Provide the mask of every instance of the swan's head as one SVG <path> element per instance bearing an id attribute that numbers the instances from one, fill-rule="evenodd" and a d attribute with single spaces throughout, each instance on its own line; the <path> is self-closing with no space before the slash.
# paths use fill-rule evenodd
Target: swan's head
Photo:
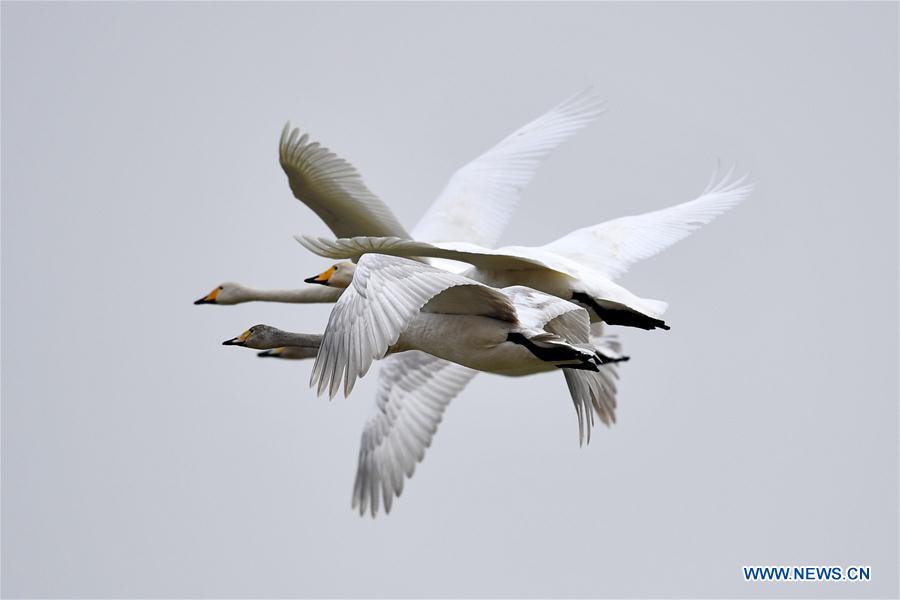
<path id="1" fill-rule="evenodd" d="M 354 263 L 348 261 L 338 263 L 316 276 L 305 279 L 305 283 L 313 283 L 338 288 L 347 288 L 351 283 L 356 267 Z"/>
<path id="2" fill-rule="evenodd" d="M 232 282 L 225 282 L 215 288 L 205 296 L 195 301 L 194 305 L 209 304 L 232 305 L 247 301 L 246 289 L 243 285 Z"/>
<path id="3" fill-rule="evenodd" d="M 262 324 L 258 324 L 251 327 L 240 335 L 225 341 L 221 344 L 228 345 L 241 346 L 256 349 L 267 349 L 279 346 L 281 341 L 280 337 L 283 332 L 275 327 Z"/>

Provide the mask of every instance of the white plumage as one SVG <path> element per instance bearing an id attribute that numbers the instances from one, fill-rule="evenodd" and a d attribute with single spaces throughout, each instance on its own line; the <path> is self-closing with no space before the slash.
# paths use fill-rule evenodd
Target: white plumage
<path id="1" fill-rule="evenodd" d="M 517 208 L 521 193 L 533 177 L 542 160 L 558 145 L 588 125 L 604 112 L 604 102 L 588 87 L 514 132 L 489 150 L 455 172 L 413 231 L 413 239 L 433 242 L 460 241 L 491 247 L 497 243 Z"/>
<path id="2" fill-rule="evenodd" d="M 382 502 L 387 512 L 429 446 L 448 404 L 480 370 L 509 375 L 521 375 L 562 368 L 576 409 L 580 440 L 589 439 L 595 415 L 607 425 L 615 421 L 617 361 L 624 360 L 618 341 L 604 334 L 601 320 L 647 328 L 664 327 L 665 302 L 640 298 L 614 282 L 635 262 L 656 254 L 743 200 L 752 188 L 728 174 L 720 180 L 715 176 L 699 198 L 662 210 L 582 228 L 543 246 L 493 248 L 514 213 L 521 193 L 548 152 L 604 112 L 599 98 L 589 89 L 569 98 L 455 172 L 410 235 L 351 164 L 287 124 L 282 133 L 278 154 L 294 196 L 312 209 L 339 239 L 297 238 L 322 257 L 356 259 L 359 265 L 333 270 L 348 289 L 254 290 L 238 284 L 224 284 L 196 303 L 231 304 L 253 300 L 296 302 L 336 301 L 310 378 L 319 393 L 349 392 L 375 359 L 383 359 L 374 412 L 363 430 L 352 506 L 375 516 Z M 257 326 L 226 344 L 271 348 L 260 355 L 295 359 L 310 356 L 313 348 L 273 347 L 285 340 L 314 337 Z"/>
<path id="3" fill-rule="evenodd" d="M 524 375 L 563 368 L 579 415 L 579 431 L 588 431 L 593 421 L 583 422 L 584 409 L 594 406 L 604 422 L 610 422 L 614 399 L 604 397 L 611 393 L 604 377 L 595 375 L 600 364 L 609 359 L 590 342 L 591 331 L 587 312 L 574 304 L 528 288 L 512 287 L 501 290 L 483 285 L 456 274 L 403 258 L 366 253 L 360 260 L 352 284 L 337 302 L 331 314 L 311 376 L 311 385 L 333 397 L 343 381 L 344 394 L 349 394 L 357 378 L 365 375 L 372 361 L 384 357 L 387 353 L 418 350 L 476 370 L 509 375 Z"/>
<path id="4" fill-rule="evenodd" d="M 373 516 L 378 512 L 381 497 L 386 511 L 390 511 L 394 497 L 402 494 L 405 478 L 412 477 L 418 462 L 422 461 L 450 401 L 461 392 L 478 371 L 417 351 L 410 351 L 392 356 L 383 361 L 375 397 L 375 410 L 365 426 L 361 438 L 357 470 L 354 486 L 352 506 L 362 514 L 369 510 Z"/>
<path id="5" fill-rule="evenodd" d="M 363 235 L 363 232 L 382 231 L 381 235 L 408 237 L 407 233 L 388 207 L 368 188 L 354 166 L 317 142 L 310 142 L 308 134 L 302 134 L 287 122 L 282 132 L 279 149 L 280 162 L 294 196 L 309 206 L 336 235 Z"/>
<path id="6" fill-rule="evenodd" d="M 566 100 L 505 138 L 495 146 L 454 173 L 432 206 L 412 231 L 416 239 L 435 241 L 453 239 L 488 245 L 495 244 L 516 208 L 521 191 L 553 148 L 589 124 L 603 112 L 602 100 L 589 88 Z M 283 130 L 279 146 L 279 158 L 294 196 L 313 210 L 338 237 L 360 235 L 409 237 L 390 210 L 368 187 L 354 166 L 287 124 Z M 434 381 L 428 393 L 432 399 L 439 398 L 445 407 L 475 373 L 455 379 L 457 385 L 437 385 L 464 367 L 414 351 L 389 356 L 383 361 L 374 415 L 364 430 L 357 479 L 376 480 L 380 471 L 379 454 L 363 456 L 367 440 L 379 437 L 370 430 L 382 423 L 381 418 L 395 403 L 402 402 L 413 412 L 426 390 L 404 389 L 410 380 L 403 373 L 416 373 L 414 380 Z M 232 304 L 256 300 L 294 302 L 334 301 L 344 290 L 318 286 L 283 291 L 257 290 L 230 283 L 219 287 L 220 301 L 213 292 L 195 302 L 199 304 Z M 374 496 L 354 493 L 354 501 L 364 513 Z M 386 490 L 384 501 L 387 510 L 392 503 Z M 425 455 L 423 446 L 415 455 L 419 461 Z M 448 262 L 442 266 L 456 268 L 458 263 Z M 378 505 L 371 505 L 374 516 Z"/>
<path id="7" fill-rule="evenodd" d="M 456 242 L 431 243 L 395 238 L 358 237 L 333 240 L 303 236 L 296 239 L 310 251 L 329 258 L 356 259 L 369 252 L 408 257 L 428 257 L 470 263 L 474 268 L 464 271 L 465 276 L 493 286 L 526 285 L 553 295 L 585 304 L 591 311 L 592 321 L 603 320 L 615 324 L 629 324 L 644 328 L 667 327 L 660 318 L 666 309 L 664 302 L 639 297 L 613 281 L 637 261 L 654 255 L 747 198 L 752 188 L 744 179 L 732 180 L 733 168 L 720 181 L 715 178 L 698 198 L 669 208 L 640 215 L 621 218 L 578 230 L 542 246 L 510 246 L 494 250 L 470 243 Z"/>

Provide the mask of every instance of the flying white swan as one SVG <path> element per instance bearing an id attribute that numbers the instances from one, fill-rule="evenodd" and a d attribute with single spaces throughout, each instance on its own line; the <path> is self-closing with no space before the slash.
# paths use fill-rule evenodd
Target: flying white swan
<path id="1" fill-rule="evenodd" d="M 269 357 L 290 360 L 298 360 L 316 358 L 321 341 L 322 335 L 303 334 L 288 332 L 266 325 L 256 325 L 247 330 L 243 335 L 226 341 L 222 345 L 239 345 L 254 349 L 266 348 L 256 355 L 262 357 Z M 613 362 L 618 362 L 628 359 L 620 354 L 620 344 L 615 340 L 616 336 L 605 335 L 602 330 L 602 323 L 593 323 L 591 329 L 591 342 L 602 349 L 602 354 Z M 281 346 L 277 344 L 287 344 Z"/>
<path id="2" fill-rule="evenodd" d="M 696 199 L 665 209 L 636 216 L 625 217 L 577 230 L 545 245 L 537 247 L 511 246 L 494 250 L 470 243 L 433 243 L 395 238 L 358 237 L 333 240 L 298 235 L 297 240 L 309 250 L 324 257 L 340 259 L 356 259 L 369 252 L 407 257 L 428 257 L 465 262 L 474 266 L 463 272 L 467 277 L 495 287 L 524 285 L 585 306 L 589 310 L 592 321 L 601 321 L 614 325 L 627 325 L 648 329 L 669 328 L 660 317 L 666 308 L 665 302 L 640 298 L 612 281 L 625 273 L 633 263 L 654 255 L 688 235 L 746 198 L 753 187 L 744 183 L 746 176 L 732 181 L 733 168 L 720 180 L 715 174 L 704 192 Z M 345 287 L 353 277 L 353 263 L 343 262 L 306 281 L 330 287 Z"/>
<path id="3" fill-rule="evenodd" d="M 333 397 L 343 384 L 344 395 L 349 395 L 358 377 L 365 375 L 373 361 L 391 353 L 418 350 L 479 371 L 516 376 L 563 369 L 567 378 L 582 382 L 586 387 L 570 386 L 581 419 L 583 409 L 593 405 L 604 420 L 606 393 L 600 394 L 603 380 L 589 374 L 600 372 L 598 366 L 623 359 L 609 356 L 590 342 L 590 323 L 586 310 L 577 305 L 523 286 L 496 289 L 457 274 L 404 258 L 375 254 L 367 254 L 360 258 L 352 284 L 337 302 L 332 310 L 311 375 L 311 385 Z M 578 395 L 578 390 L 589 393 L 583 397 Z M 598 388 L 587 382 L 597 382 Z"/>
<path id="4" fill-rule="evenodd" d="M 519 376 L 562 369 L 577 380 L 582 374 L 577 371 L 599 372 L 599 366 L 628 360 L 615 347 L 594 343 L 586 310 L 574 304 L 523 286 L 513 286 L 498 290 L 456 274 L 403 258 L 373 254 L 362 257 L 353 284 L 334 306 L 324 335 L 291 333 L 266 325 L 254 325 L 239 336 L 226 340 L 223 344 L 259 349 L 289 347 L 318 351 L 310 383 L 333 398 L 343 382 L 344 395 L 349 395 L 357 378 L 365 375 L 374 360 L 392 354 L 418 350 L 476 370 L 511 376 Z M 589 420 L 582 422 L 583 410 L 593 405 L 604 422 L 613 421 L 610 406 L 615 406 L 604 376 L 598 380 L 607 393 L 597 397 L 598 389 L 583 388 L 584 398 L 573 393 L 579 415 L 579 432 L 589 434 Z"/>
<path id="5" fill-rule="evenodd" d="M 494 246 L 514 213 L 522 190 L 530 181 L 543 159 L 558 145 L 594 121 L 604 110 L 602 100 L 589 87 L 522 127 L 453 174 L 428 212 L 412 231 L 413 238 L 425 241 L 455 240 Z M 386 512 L 403 489 L 404 478 L 387 478 L 384 474 L 401 472 L 410 478 L 427 449 L 449 403 L 475 375 L 476 371 L 421 352 L 412 351 L 387 357 L 382 361 L 373 414 L 363 430 L 352 507 L 376 516 L 381 496 Z M 354 210 L 355 197 L 360 193 L 372 207 L 378 200 L 368 189 L 358 172 L 349 164 L 323 148 L 293 133 L 282 136 L 279 151 L 281 162 L 295 196 L 322 216 L 335 235 L 371 235 L 376 231 L 406 238 L 403 228 L 393 229 L 396 218 L 378 219 L 387 209 Z M 301 302 L 313 297 L 309 288 L 328 289 L 320 286 L 311 286 L 290 296 L 292 302 Z M 274 299 L 266 292 L 240 295 L 238 302 Z M 360 214 L 376 215 L 377 227 L 369 228 Z M 347 211 L 354 216 L 333 220 L 329 211 Z M 369 494 L 370 485 L 383 490 L 382 496 Z M 362 230 L 348 229 L 348 223 L 362 223 Z M 396 451 L 402 445 L 408 452 Z"/>
<path id="6" fill-rule="evenodd" d="M 558 145 L 588 125 L 604 112 L 602 100 L 588 87 L 512 133 L 489 150 L 456 171 L 413 231 L 413 238 L 428 241 L 463 241 L 488 246 L 494 246 L 514 213 L 522 190 L 527 186 L 543 159 Z M 388 207 L 367 186 L 354 166 L 296 129 L 291 129 L 289 122 L 282 132 L 279 147 L 279 158 L 293 195 L 315 212 L 337 237 L 369 236 L 410 237 Z M 325 295 L 313 286 L 291 290 L 259 290 L 230 282 L 216 287 L 194 304 L 234 304 L 253 301 L 305 303 L 332 302 L 338 297 Z"/>
<path id="7" fill-rule="evenodd" d="M 403 351 L 409 344 L 414 343 L 413 334 L 401 333 L 397 341 L 388 348 L 385 370 L 391 374 L 378 382 L 382 388 L 390 381 L 389 389 L 379 391 L 376 416 L 364 428 L 353 494 L 353 505 L 363 515 L 368 506 L 375 517 L 381 497 L 388 513 L 394 497 L 402 492 L 405 477 L 412 477 L 417 463 L 423 459 L 447 405 L 453 396 L 441 392 L 447 389 L 461 390 L 476 371 L 445 360 L 433 363 L 434 357 L 421 351 Z M 504 347 L 492 350 L 498 355 L 520 352 L 532 367 L 514 366 L 516 372 L 553 370 L 553 364 L 561 365 L 577 412 L 580 444 L 589 440 L 595 413 L 606 426 L 615 423 L 617 363 L 626 360 L 615 337 L 602 337 L 601 324 L 592 325 L 589 336 L 584 309 L 524 287 L 498 291 L 514 304 L 525 344 L 536 344 L 527 353 L 507 342 L 500 342 Z M 222 343 L 259 349 L 287 343 L 299 345 L 265 350 L 259 355 L 277 356 L 293 348 L 302 353 L 313 351 L 323 341 L 323 336 L 288 332 L 263 324 L 251 327 L 239 336 Z M 514 323 L 499 324 L 517 339 Z M 494 318 L 479 316 L 474 318 L 491 326 Z M 414 393 L 415 402 L 395 400 Z M 412 362 L 401 363 L 389 359 L 404 357 Z M 535 351 L 551 362 L 534 357 Z M 526 321 L 536 327 L 531 329 L 521 321 Z M 417 361 L 423 368 L 414 368 Z M 598 366 L 600 359 L 608 362 Z"/>

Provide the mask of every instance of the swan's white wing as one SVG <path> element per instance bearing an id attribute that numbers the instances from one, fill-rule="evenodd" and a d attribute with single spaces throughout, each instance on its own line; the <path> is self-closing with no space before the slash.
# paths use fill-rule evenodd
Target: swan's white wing
<path id="1" fill-rule="evenodd" d="M 291 130 L 289 122 L 283 129 L 279 146 L 280 163 L 287 176 L 290 187 L 295 197 L 312 209 L 337 236 L 371 235 L 408 237 L 407 233 L 388 207 L 373 193 L 368 189 L 358 171 L 348 162 L 316 142 L 310 142 L 308 134 L 301 135 L 298 129 Z"/>
<path id="2" fill-rule="evenodd" d="M 423 459 L 441 420 L 444 411 L 451 401 L 478 372 L 473 370 L 418 351 L 410 351 L 387 357 L 382 364 L 376 399 L 376 410 L 363 430 L 353 494 L 353 507 L 363 515 L 368 509 L 374 517 L 378 511 L 381 497 L 386 512 L 390 512 L 393 499 L 402 493 L 405 479 L 412 477 L 417 463 Z"/>
<path id="3" fill-rule="evenodd" d="M 565 370 L 564 374 L 573 400 L 578 418 L 579 443 L 590 442 L 594 412 L 603 424 L 609 426 L 615 422 L 618 369 L 618 363 L 608 363 L 600 366 L 598 372 Z M 612 358 L 621 357 L 621 345 L 616 338 L 604 337 L 602 331 L 603 325 L 599 323 L 592 325 L 586 322 L 586 316 L 570 311 L 563 313 L 546 324 L 545 329 L 561 336 L 573 343 L 590 343 L 602 351 L 605 356 Z"/>
<path id="4" fill-rule="evenodd" d="M 543 329 L 558 335 L 567 342 L 575 344 L 585 344 L 589 342 L 590 332 L 590 321 L 588 311 L 577 304 L 543 292 L 524 286 L 509 286 L 502 290 L 515 304 L 519 322 L 522 327 L 534 329 Z"/>
<path id="5" fill-rule="evenodd" d="M 343 378 L 345 395 L 349 394 L 357 378 L 365 374 L 374 359 L 382 358 L 424 306 L 437 296 L 450 297 L 443 293 L 455 288 L 452 314 L 471 314 L 488 316 L 512 322 L 516 321 L 515 307 L 502 292 L 458 275 L 403 258 L 378 254 L 365 254 L 359 261 L 351 284 L 337 302 L 330 315 L 322 343 L 312 371 L 311 382 L 320 394 L 327 388 L 331 397 L 335 395 Z"/>
<path id="6" fill-rule="evenodd" d="M 455 239 L 465 241 L 495 244 L 515 208 L 519 194 L 539 162 L 558 144 L 587 124 L 600 113 L 598 100 L 586 93 L 570 99 L 521 129 L 486 153 L 454 174 L 438 199 L 414 229 L 414 237 L 423 240 Z M 477 372 L 419 352 L 407 352 L 386 359 L 380 373 L 376 415 L 364 429 L 354 492 L 354 506 L 363 514 L 369 504 L 373 515 L 377 512 L 379 489 L 383 490 L 384 508 L 389 512 L 393 496 L 402 491 L 404 473 L 411 477 L 416 462 L 422 459 L 446 405 Z M 465 217 L 471 222 L 480 223 L 492 219 L 488 233 L 466 227 L 460 219 L 461 211 L 471 211 Z M 471 206 L 472 200 L 480 197 L 483 204 Z M 460 263 L 444 265 L 450 270 Z M 423 418 L 419 419 L 410 416 L 417 412 Z"/>
<path id="7" fill-rule="evenodd" d="M 586 310 L 570 302 L 525 287 L 515 286 L 503 290 L 514 298 L 521 323 L 530 320 L 532 325 L 559 336 L 571 344 L 597 346 L 608 357 L 619 357 L 621 348 L 618 341 L 602 338 L 602 326 L 592 327 Z M 615 417 L 618 369 L 617 362 L 601 365 L 598 372 L 580 370 L 564 369 L 564 374 L 577 413 L 580 443 L 590 442 L 595 413 L 604 424 L 609 425 L 615 422 Z"/>
<path id="8" fill-rule="evenodd" d="M 544 330 L 561 338 L 571 344 L 581 346 L 597 346 L 605 352 L 612 345 L 615 350 L 606 356 L 616 357 L 620 348 L 617 342 L 609 343 L 592 338 L 592 329 L 587 310 L 573 303 L 523 286 L 513 286 L 502 289 L 514 300 L 521 325 Z M 562 369 L 577 413 L 580 444 L 590 441 L 595 412 L 604 424 L 609 425 L 615 421 L 617 364 L 612 363 L 599 366 L 599 371 Z M 603 334 L 598 327 L 597 335 Z"/>
<path id="9" fill-rule="evenodd" d="M 619 357 L 621 348 L 617 340 L 602 339 L 602 326 L 592 327 L 586 310 L 575 304 L 526 287 L 514 286 L 503 289 L 515 302 L 520 322 L 524 325 L 543 329 L 562 338 L 567 342 L 576 345 L 592 345 L 600 349 L 609 357 Z M 577 414 L 580 443 L 590 442 L 595 413 L 604 424 L 611 425 L 615 420 L 618 368 L 617 362 L 599 366 L 599 371 L 564 369 L 564 374 Z"/>
<path id="10" fill-rule="evenodd" d="M 618 363 L 600 365 L 598 372 L 591 371 L 564 369 L 564 375 L 578 416 L 579 444 L 589 443 L 594 422 L 594 412 L 607 427 L 615 422 L 615 417 L 618 370 Z"/>
<path id="11" fill-rule="evenodd" d="M 592 407 L 603 422 L 608 424 L 615 407 L 615 388 L 611 392 L 604 386 L 605 376 L 595 372 L 564 369 L 564 374 L 577 415 L 580 444 L 589 443 L 594 422 Z M 572 303 L 550 296 L 557 302 L 545 305 L 543 310 L 545 321 L 542 326 L 547 331 L 561 337 L 571 344 L 590 345 L 590 320 L 586 310 Z"/>
<path id="12" fill-rule="evenodd" d="M 554 147 L 585 126 L 601 113 L 599 100 L 586 92 L 570 99 L 519 130 L 483 155 L 455 173 L 440 196 L 413 231 L 415 239 L 431 241 L 448 240 L 492 245 L 496 243 L 514 211 L 522 189 L 530 180 L 539 163 Z M 411 477 L 416 460 L 421 460 L 445 406 L 474 375 L 476 371 L 414 351 L 387 358 L 379 376 L 378 411 L 364 431 L 354 492 L 354 506 L 364 513 L 368 502 L 374 516 L 378 506 L 378 492 L 381 487 L 386 512 L 390 510 L 393 495 L 402 492 L 404 472 Z M 420 436 L 403 435 L 406 427 L 401 419 L 419 405 L 423 406 L 424 422 L 410 420 Z M 410 456 L 409 449 L 395 440 L 412 441 L 414 453 Z M 459 273 L 458 263 L 440 265 Z M 427 357 L 427 362 L 416 362 L 418 357 Z"/>
<path id="13" fill-rule="evenodd" d="M 355 258 L 369 252 L 408 257 L 425 257 L 469 263 L 485 271 L 475 278 L 489 277 L 483 281 L 492 285 L 504 285 L 494 272 L 505 272 L 502 279 L 508 283 L 513 281 L 535 285 L 533 275 L 560 283 L 563 278 L 576 282 L 591 296 L 618 304 L 653 318 L 659 318 L 667 308 L 667 304 L 662 301 L 639 297 L 589 265 L 579 264 L 574 258 L 558 254 L 543 247 L 510 246 L 492 250 L 470 244 L 454 243 L 439 243 L 433 244 L 396 238 L 354 238 L 334 240 L 295 236 L 298 241 L 313 253 L 330 258 Z M 530 272 L 516 274 L 516 270 Z"/>
<path id="14" fill-rule="evenodd" d="M 541 248 L 567 258 L 581 265 L 597 270 L 613 280 L 625 273 L 635 262 L 652 256 L 686 237 L 719 215 L 743 201 L 752 192 L 753 184 L 745 184 L 746 176 L 730 181 L 733 171 L 733 167 L 720 181 L 715 173 L 703 194 L 696 199 L 664 209 L 635 216 L 624 217 L 593 226 L 579 229 Z"/>
<path id="15" fill-rule="evenodd" d="M 615 410 L 617 406 L 617 380 L 619 376 L 618 371 L 620 364 L 616 362 L 602 365 L 596 377 L 602 393 L 599 397 L 600 407 L 595 404 L 595 409 L 602 422 L 608 426 L 616 422 Z M 617 335 L 609 335 L 604 333 L 604 323 L 592 323 L 590 337 L 591 343 L 596 346 L 609 358 L 623 358 L 622 345 Z"/>
<path id="16" fill-rule="evenodd" d="M 359 237 L 331 240 L 324 238 L 309 236 L 295 236 L 296 240 L 312 253 L 328 258 L 337 259 L 356 259 L 368 253 L 377 253 L 410 258 L 417 257 L 437 258 L 464 262 L 486 269 L 553 269 L 561 265 L 550 264 L 543 259 L 548 257 L 552 263 L 553 257 L 529 256 L 531 249 L 522 247 L 503 248 L 495 250 L 468 243 L 432 243 L 388 237 Z"/>
<path id="17" fill-rule="evenodd" d="M 449 241 L 469 242 L 488 247 L 496 245 L 509 220 L 514 213 L 522 190 L 527 186 L 541 162 L 554 148 L 590 123 L 604 111 L 601 100 L 589 88 L 563 102 L 546 113 L 516 131 L 479 157 L 462 167 L 452 176 L 439 196 L 413 230 L 413 238 L 436 242 Z"/>

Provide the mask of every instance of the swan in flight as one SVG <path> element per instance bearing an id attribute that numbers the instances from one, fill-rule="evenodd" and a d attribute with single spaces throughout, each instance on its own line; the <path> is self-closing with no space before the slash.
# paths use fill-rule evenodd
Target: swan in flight
<path id="1" fill-rule="evenodd" d="M 603 101 L 588 87 L 519 129 L 453 174 L 435 201 L 411 232 L 413 239 L 436 242 L 452 240 L 495 246 L 515 210 L 520 196 L 541 163 L 555 147 L 587 126 L 605 111 Z M 386 512 L 390 511 L 393 499 L 403 493 L 404 477 L 386 477 L 386 473 L 401 473 L 410 479 L 424 455 L 449 403 L 461 392 L 478 371 L 417 351 L 409 351 L 382 359 L 373 412 L 362 433 L 352 508 L 376 516 L 381 498 Z M 321 216 L 337 236 L 382 235 L 409 237 L 393 216 L 385 219 L 377 215 L 391 214 L 388 207 L 358 211 L 353 207 L 360 194 L 370 207 L 381 205 L 351 164 L 286 127 L 280 142 L 279 157 L 294 195 Z M 290 295 L 291 301 L 303 302 L 308 298 L 318 298 L 310 288 L 329 289 L 323 286 L 309 286 Z M 241 294 L 236 302 L 274 299 L 267 291 Z M 379 222 L 374 227 L 358 214 L 369 214 Z M 352 212 L 351 217 L 330 217 L 329 212 Z M 368 493 L 375 488 L 383 490 L 383 495 Z M 411 447 L 410 452 L 399 452 L 397 447 Z M 358 230 L 348 223 L 362 224 Z"/>
<path id="2" fill-rule="evenodd" d="M 412 232 L 413 238 L 428 241 L 463 241 L 489 246 L 496 244 L 514 212 L 522 191 L 530 181 L 542 161 L 557 146 L 592 122 L 605 111 L 603 101 L 588 87 L 512 133 L 490 149 L 456 171 Z M 317 214 L 337 237 L 371 236 L 409 238 L 410 236 L 387 205 L 368 188 L 359 172 L 353 165 L 287 123 L 283 129 L 279 145 L 279 160 L 293 195 Z M 316 286 L 287 290 L 258 290 L 230 281 L 215 288 L 194 304 L 234 304 L 253 301 L 304 303 L 334 302 L 338 295 L 325 294 Z"/>
<path id="3" fill-rule="evenodd" d="M 678 241 L 745 199 L 753 187 L 744 183 L 747 176 L 732 180 L 733 167 L 722 179 L 714 175 L 704 192 L 693 200 L 661 210 L 617 219 L 577 230 L 545 245 L 536 247 L 512 246 L 494 250 L 470 243 L 456 242 L 431 243 L 397 238 L 358 237 L 333 240 L 298 235 L 297 240 L 314 253 L 333 259 L 357 259 L 368 252 L 407 257 L 427 257 L 468 263 L 473 266 L 462 273 L 467 277 L 494 287 L 523 285 L 581 304 L 589 310 L 591 320 L 646 329 L 669 328 L 661 318 L 666 306 L 664 302 L 640 298 L 612 281 L 625 273 L 636 262 L 654 255 Z M 345 287 L 353 277 L 353 263 L 343 262 L 306 281 L 329 287 Z"/>
<path id="4" fill-rule="evenodd" d="M 462 338 L 474 348 L 454 344 L 455 351 L 441 350 L 442 355 L 452 355 L 452 361 L 480 371 L 517 376 L 549 371 L 555 367 L 597 371 L 597 366 L 629 360 L 615 349 L 606 349 L 602 344 L 590 342 L 586 338 L 597 337 L 587 325 L 585 336 L 580 331 L 575 341 L 528 326 L 521 313 L 543 327 L 560 313 L 585 310 L 579 306 L 522 286 L 511 286 L 498 292 L 455 274 L 450 274 L 451 287 L 475 285 L 461 296 L 459 291 L 449 292 L 449 288 L 441 288 L 423 304 L 422 312 L 413 315 L 406 327 L 387 348 L 383 355 L 435 347 L 436 341 L 461 337 L 458 329 L 473 324 L 482 328 Z M 289 358 L 307 358 L 317 356 L 325 336 L 285 331 L 262 323 L 250 328 L 240 335 L 222 342 L 223 346 L 239 346 L 266 351 L 260 356 L 282 356 Z M 477 297 L 484 288 L 492 291 L 487 297 L 491 300 L 500 299 L 500 311 L 483 311 L 477 303 L 462 310 L 451 306 L 451 312 L 442 312 L 448 298 L 454 298 L 453 302 L 465 302 L 469 296 Z M 484 326 L 492 324 L 479 317 L 501 320 L 504 333 L 499 339 L 496 331 L 490 331 Z M 435 318 L 435 314 L 450 317 L 475 314 L 476 319 Z M 345 395 L 349 395 L 354 383 L 345 375 Z M 339 381 L 332 381 L 330 396 L 334 396 L 339 386 Z M 386 257 L 391 261 L 402 266 L 408 259 Z M 394 270 L 394 277 L 401 280 L 407 277 Z M 368 323 L 361 326 L 379 328 L 378 324 Z M 319 387 L 320 395 L 326 388 L 323 381 Z M 428 276 L 427 272 L 415 274 L 419 277 Z M 528 353 L 523 352 L 517 345 L 527 349 Z M 507 312 L 511 307 L 519 313 Z M 435 268 L 421 265 L 430 271 Z"/>
<path id="5" fill-rule="evenodd" d="M 374 360 L 391 353 L 418 350 L 474 370 L 513 376 L 519 376 L 560 369 L 565 372 L 582 423 L 583 410 L 593 405 L 604 420 L 608 415 L 602 376 L 593 376 L 603 364 L 625 360 L 620 356 L 609 356 L 590 341 L 590 322 L 586 310 L 575 304 L 523 286 L 495 289 L 460 275 L 404 258 L 377 254 L 367 254 L 360 258 L 351 284 L 332 309 L 311 376 L 311 384 L 321 396 L 326 390 L 332 398 L 343 384 L 344 395 L 349 395 L 357 379 L 365 374 Z"/>
<path id="6" fill-rule="evenodd" d="M 432 440 L 448 403 L 468 382 L 477 371 L 418 351 L 408 351 L 391 355 L 384 362 L 376 398 L 376 413 L 363 430 L 353 493 L 353 506 L 363 515 L 369 508 L 373 517 L 377 514 L 382 498 L 386 512 L 390 512 L 394 497 L 402 493 L 405 478 L 411 478 Z M 618 341 L 613 336 L 603 336 L 601 324 L 591 325 L 590 344 L 610 361 L 593 371 L 563 370 L 579 419 L 579 439 L 589 441 L 595 413 L 606 426 L 615 423 L 617 363 L 628 359 L 620 353 Z M 552 344 L 553 335 L 566 338 L 568 344 L 585 345 L 584 310 L 559 300 L 528 290 L 511 292 L 518 300 L 518 309 L 533 320 L 542 300 L 548 299 L 567 311 L 541 325 L 548 339 L 541 343 Z M 323 336 L 291 333 L 266 325 L 255 325 L 238 336 L 222 343 L 259 349 L 286 342 L 305 344 L 296 349 L 308 353 L 317 344 L 321 344 Z M 537 318 L 538 324 L 560 309 Z M 538 370 L 553 369 L 546 364 L 538 365 Z M 538 296 L 537 303 L 527 301 L 531 295 Z M 400 351 L 402 341 L 391 346 Z M 404 362 L 391 360 L 404 357 Z M 265 349 L 260 355 L 273 351 Z"/>
<path id="7" fill-rule="evenodd" d="M 253 326 L 243 334 L 244 338 L 233 338 L 222 345 L 238 345 L 256 349 L 265 348 L 256 356 L 293 360 L 299 360 L 316 358 L 321 341 L 322 335 L 300 334 L 286 332 L 270 326 L 261 324 Z M 610 362 L 619 362 L 629 359 L 620 354 L 620 345 L 614 341 L 614 336 L 604 336 L 601 323 L 592 323 L 591 338 L 592 342 L 601 348 L 602 355 L 608 358 Z M 300 344 L 277 346 L 273 340 L 280 337 L 282 343 Z M 266 331 L 268 335 L 262 332 Z"/>
<path id="8" fill-rule="evenodd" d="M 259 349 L 289 347 L 318 351 L 311 378 L 311 385 L 332 398 L 342 386 L 345 396 L 350 394 L 357 378 L 365 375 L 373 361 L 387 355 L 417 350 L 475 370 L 511 376 L 520 376 L 560 369 L 565 372 L 579 417 L 579 432 L 589 440 L 591 419 L 583 420 L 592 405 L 605 424 L 614 421 L 614 390 L 606 372 L 601 373 L 601 366 L 629 360 L 615 347 L 594 343 L 586 310 L 573 303 L 519 285 L 498 290 L 453 273 L 404 258 L 369 253 L 360 259 L 352 287 L 335 304 L 324 335 L 291 333 L 261 323 L 222 344 Z"/>

